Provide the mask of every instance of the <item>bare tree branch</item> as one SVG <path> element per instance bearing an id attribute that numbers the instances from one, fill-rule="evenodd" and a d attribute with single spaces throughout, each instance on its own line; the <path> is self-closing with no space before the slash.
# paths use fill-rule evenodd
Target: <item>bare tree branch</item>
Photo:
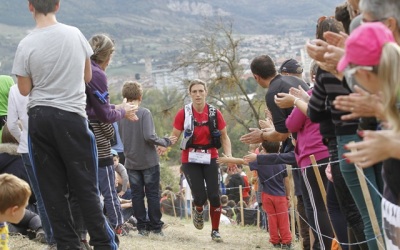
<path id="1" fill-rule="evenodd" d="M 214 87 L 209 89 L 209 95 L 222 103 L 228 113 L 239 123 L 247 129 L 248 127 L 242 114 L 236 110 L 230 108 L 224 98 L 241 95 L 248 104 L 252 114 L 250 119 L 253 120 L 254 124 L 258 124 L 259 116 L 259 112 L 248 95 L 242 79 L 243 73 L 243 69 L 239 64 L 238 49 L 242 40 L 241 38 L 235 38 L 233 31 L 233 21 L 216 20 L 205 20 L 203 29 L 186 42 L 185 50 L 177 60 L 176 69 L 192 66 L 196 67 L 199 72 L 209 79 L 202 79 L 208 81 Z M 213 88 L 214 90 L 224 89 L 224 92 L 219 92 L 219 98 L 216 93 L 212 93 Z"/>

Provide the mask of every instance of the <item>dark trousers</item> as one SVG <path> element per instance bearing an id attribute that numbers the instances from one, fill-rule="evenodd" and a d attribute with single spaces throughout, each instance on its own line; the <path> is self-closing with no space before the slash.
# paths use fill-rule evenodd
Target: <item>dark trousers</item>
<path id="1" fill-rule="evenodd" d="M 211 206 L 215 208 L 221 205 L 220 201 L 219 180 L 218 176 L 219 170 L 219 166 L 216 162 L 216 159 L 211 159 L 211 163 L 209 164 L 186 163 L 182 164 L 182 170 L 184 173 L 192 192 L 192 194 L 194 201 L 194 205 L 199 207 L 205 205 L 208 198 L 210 202 Z"/>
<path id="2" fill-rule="evenodd" d="M 314 230 L 312 230 L 314 237 L 314 243 L 312 247 L 313 250 L 320 249 L 330 249 L 332 242 L 331 238 L 334 236 L 330 221 L 320 190 L 313 168 L 309 167 L 303 170 L 302 189 L 302 194 L 307 216 L 308 221 L 310 225 Z M 326 165 L 319 167 L 320 174 L 326 190 L 327 179 L 325 172 Z M 330 159 L 327 158 L 317 161 L 318 164 L 323 164 L 327 163 Z M 328 236 L 328 237 L 321 236 L 323 235 Z M 317 232 L 313 231 L 316 230 Z"/>
<path id="3" fill-rule="evenodd" d="M 114 240 L 115 235 L 113 231 L 108 225 L 102 211 L 100 204 L 97 175 L 97 149 L 93 133 L 89 130 L 87 120 L 80 115 L 51 107 L 38 106 L 29 109 L 29 136 L 32 164 L 35 171 L 46 210 L 57 245 L 57 249 L 80 249 L 80 239 L 74 229 L 69 203 L 67 197 L 70 188 L 73 189 L 78 201 L 85 223 L 90 235 L 90 244 L 94 246 L 94 250 L 105 249 L 117 249 L 117 245 Z"/>
<path id="4" fill-rule="evenodd" d="M 353 237 L 348 237 L 349 243 L 354 244 L 365 241 L 364 229 L 364 225 L 359 211 L 351 193 L 348 188 L 341 172 L 339 163 L 337 162 L 338 158 L 338 151 L 336 138 L 332 138 L 328 140 L 327 146 L 329 150 L 330 156 L 330 161 L 335 163 L 331 163 L 331 172 L 333 180 L 333 184 L 335 192 L 340 209 L 344 215 L 346 219 L 348 229 Z M 351 249 L 360 249 L 367 250 L 368 248 L 367 243 L 363 243 L 355 246 L 351 246 Z M 340 238 L 339 241 L 343 241 Z"/>
<path id="5" fill-rule="evenodd" d="M 53 235 L 49 220 L 46 211 L 42 197 L 40 191 L 38 182 L 36 178 L 36 174 L 34 172 L 29 155 L 28 153 L 23 153 L 21 156 L 26 170 L 27 172 L 30 183 L 30 187 L 31 187 L 33 192 L 35 195 L 37 203 L 37 209 L 42 225 L 44 231 L 46 236 L 46 240 L 49 245 L 55 244 L 56 243 L 53 237 Z"/>
<path id="6" fill-rule="evenodd" d="M 99 167 L 98 172 L 99 184 L 99 188 L 101 193 L 104 198 L 104 206 L 109 221 L 112 227 L 115 228 L 123 224 L 124 223 L 123 218 L 120 202 L 116 191 L 115 184 L 115 172 L 114 168 L 111 164 L 110 166 L 103 166 Z"/>
<path id="7" fill-rule="evenodd" d="M 161 220 L 162 215 L 160 205 L 159 193 L 160 181 L 160 165 L 155 166 L 147 169 L 141 170 L 135 170 L 129 169 L 127 170 L 132 194 L 132 204 L 135 216 L 137 220 L 137 230 L 143 230 L 152 231 L 156 233 L 161 232 L 162 227 L 164 223 Z M 146 195 L 148 207 L 148 211 L 146 211 L 145 203 L 144 198 Z"/>
<path id="8" fill-rule="evenodd" d="M 309 229 L 305 207 L 302 194 L 301 196 L 300 194 L 298 197 L 297 195 L 297 209 L 299 214 L 300 234 L 302 238 L 303 242 L 303 249 L 306 250 L 310 249 L 310 240 Z"/>
<path id="9" fill-rule="evenodd" d="M 335 187 L 334 187 L 332 182 L 328 181 L 327 189 L 326 191 L 327 206 L 330 219 L 338 241 L 341 243 L 343 243 L 347 244 L 348 242 L 347 226 L 346 219 L 340 208 L 336 195 L 335 191 Z M 347 250 L 349 249 L 348 245 L 341 245 L 342 250 Z"/>

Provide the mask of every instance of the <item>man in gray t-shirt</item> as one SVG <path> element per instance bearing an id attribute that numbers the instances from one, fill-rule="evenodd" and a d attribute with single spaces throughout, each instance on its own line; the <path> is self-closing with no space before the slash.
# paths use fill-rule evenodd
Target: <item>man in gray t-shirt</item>
<path id="1" fill-rule="evenodd" d="M 32 165 L 36 175 L 40 190 L 58 249 L 80 249 L 80 239 L 74 229 L 69 204 L 65 194 L 76 196 L 80 206 L 85 223 L 90 235 L 90 243 L 97 249 L 117 249 L 114 232 L 108 225 L 103 215 L 98 194 L 97 181 L 97 150 L 94 137 L 88 126 L 85 109 L 86 102 L 85 85 L 91 78 L 90 57 L 93 53 L 91 48 L 84 36 L 77 28 L 63 24 L 57 22 L 55 13 L 59 10 L 59 1 L 49 0 L 35 1 L 29 0 L 29 10 L 33 13 L 36 24 L 35 29 L 21 41 L 16 52 L 12 73 L 17 76 L 19 89 L 22 95 L 29 95 L 28 111 L 29 119 L 29 126 L 28 130 L 30 139 L 29 147 Z"/>

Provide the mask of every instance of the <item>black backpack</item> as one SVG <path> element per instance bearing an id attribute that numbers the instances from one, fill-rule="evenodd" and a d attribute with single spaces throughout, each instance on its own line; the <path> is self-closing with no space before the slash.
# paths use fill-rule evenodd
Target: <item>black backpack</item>
<path id="1" fill-rule="evenodd" d="M 208 125 L 209 127 L 210 134 L 211 136 L 210 143 L 206 145 L 199 145 L 193 144 L 193 137 L 190 138 L 187 145 L 187 148 L 191 147 L 192 148 L 198 149 L 221 148 L 222 144 L 220 139 L 221 135 L 220 131 L 218 130 L 217 111 L 213 105 L 207 104 L 208 108 L 208 121 L 205 123 L 199 124 L 198 122 L 194 121 L 194 127 L 199 126 L 203 126 Z"/>

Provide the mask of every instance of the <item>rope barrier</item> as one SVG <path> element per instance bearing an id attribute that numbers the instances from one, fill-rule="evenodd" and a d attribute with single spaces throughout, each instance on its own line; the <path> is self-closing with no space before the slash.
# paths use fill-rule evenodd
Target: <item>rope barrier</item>
<path id="1" fill-rule="evenodd" d="M 342 160 L 333 161 L 326 163 L 318 164 L 314 166 L 320 167 L 323 167 L 328 165 L 331 164 L 339 163 L 345 160 L 346 159 L 340 159 Z M 312 165 L 308 165 L 306 166 L 297 168 L 293 168 L 292 171 L 300 171 L 309 168 L 313 168 L 313 166 Z M 265 180 L 261 183 L 264 183 L 274 178 L 284 172 L 288 170 L 285 169 L 272 176 L 266 180 Z M 225 190 L 239 189 L 239 187 L 232 187 L 230 188 L 225 188 Z M 251 186 L 246 186 L 249 188 L 251 188 Z M 243 188 L 245 188 L 244 186 Z"/>
<path id="2" fill-rule="evenodd" d="M 378 235 L 377 235 L 373 238 L 364 241 L 353 243 L 347 243 L 339 242 L 336 238 L 326 235 L 323 234 L 319 232 L 309 224 L 307 220 L 302 217 L 297 210 L 293 208 L 288 208 L 290 209 L 286 212 L 277 213 L 273 214 L 267 214 L 266 212 L 267 217 L 272 216 L 276 216 L 284 214 L 289 214 L 289 213 L 292 209 L 296 215 L 309 226 L 310 229 L 316 233 L 316 234 L 329 239 L 332 240 L 336 241 L 338 244 L 348 246 L 354 246 L 359 245 L 370 242 L 371 241 L 377 240 L 378 243 L 379 236 L 380 237 L 384 236 L 382 234 Z M 257 211 L 260 209 L 254 208 L 243 208 L 244 210 Z M 186 212 L 186 209 L 182 209 L 179 207 L 175 207 L 176 210 L 185 210 Z M 172 205 L 166 204 L 162 204 L 165 206 L 173 208 L 172 207 Z M 207 211 L 209 210 L 206 206 L 203 211 Z M 231 208 L 234 209 L 236 208 Z"/>
<path id="3" fill-rule="evenodd" d="M 348 243 L 340 242 L 335 238 L 321 233 L 316 229 L 311 226 L 306 219 L 301 216 L 296 209 L 291 208 L 286 212 L 271 214 L 267 214 L 267 216 L 275 216 L 283 214 L 288 214 L 292 209 L 296 215 L 310 227 L 313 232 L 318 235 L 329 239 L 336 242 L 341 245 L 348 246 L 354 246 L 367 243 L 371 241 L 376 241 L 380 248 L 384 248 L 383 243 L 379 240 L 384 236 L 381 234 L 377 235 L 373 238 L 360 242 L 352 243 Z M 368 178 L 364 173 L 363 169 L 354 164 L 361 177 L 365 179 L 368 183 L 374 192 L 375 192 L 382 198 L 384 197 Z M 333 161 L 326 163 L 311 165 L 306 166 L 297 168 L 293 168 L 292 171 L 300 171 L 308 168 L 317 167 L 321 167 L 326 166 L 330 164 L 339 163 L 346 159 L 341 159 L 339 160 Z M 166 204 L 162 205 L 165 206 L 174 207 L 177 211 L 182 210 L 186 211 L 186 205 L 184 209 L 179 207 L 175 207 L 173 203 L 172 205 Z M 284 172 L 286 169 L 263 181 L 263 183 L 267 182 Z M 243 208 L 243 210 L 248 210 L 257 211 L 260 209 L 254 208 Z M 242 187 L 232 187 L 224 189 L 227 190 L 239 189 Z M 208 211 L 208 208 L 204 208 L 205 211 Z M 246 186 L 250 188 L 252 186 Z M 385 230 L 386 228 L 382 229 Z M 231 208 L 234 209 L 236 208 Z"/>

